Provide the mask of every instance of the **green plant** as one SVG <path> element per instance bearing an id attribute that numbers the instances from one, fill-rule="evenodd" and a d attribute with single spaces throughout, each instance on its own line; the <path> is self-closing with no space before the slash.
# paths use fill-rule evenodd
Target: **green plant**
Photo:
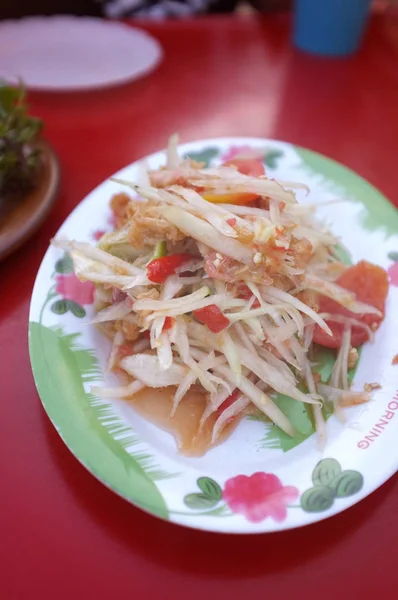
<path id="1" fill-rule="evenodd" d="M 42 127 L 42 121 L 29 115 L 24 86 L 12 87 L 0 81 L 0 197 L 19 195 L 31 189 L 35 184 L 39 170 L 40 162 L 40 151 L 34 144 Z"/>

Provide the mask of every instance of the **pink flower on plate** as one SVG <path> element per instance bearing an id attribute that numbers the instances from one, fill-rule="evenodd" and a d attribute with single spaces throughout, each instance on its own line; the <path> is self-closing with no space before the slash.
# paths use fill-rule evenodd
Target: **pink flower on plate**
<path id="1" fill-rule="evenodd" d="M 398 262 L 395 262 L 389 267 L 387 271 L 389 276 L 390 283 L 394 286 L 398 286 Z"/>
<path id="2" fill-rule="evenodd" d="M 261 150 L 257 148 L 253 148 L 247 145 L 243 145 L 241 146 L 230 146 L 228 150 L 223 154 L 221 158 L 223 162 L 228 161 L 236 157 L 242 158 L 263 159 L 264 154 Z"/>
<path id="3" fill-rule="evenodd" d="M 92 236 L 94 240 L 99 241 L 101 238 L 106 232 L 107 231 L 101 230 L 97 230 L 93 232 Z"/>
<path id="4" fill-rule="evenodd" d="M 282 522 L 287 516 L 287 510 L 286 505 L 296 500 L 299 495 L 299 490 L 293 486 L 284 486 L 276 475 L 263 472 L 257 472 L 250 476 L 239 475 L 226 481 L 223 493 L 223 498 L 233 512 L 243 514 L 248 521 L 255 523 L 259 522 L 269 517 L 278 522 Z"/>
<path id="5" fill-rule="evenodd" d="M 56 292 L 65 299 L 72 300 L 81 305 L 85 305 L 92 304 L 94 300 L 94 284 L 91 282 L 82 282 L 72 273 L 68 274 L 60 274 L 56 276 Z"/>

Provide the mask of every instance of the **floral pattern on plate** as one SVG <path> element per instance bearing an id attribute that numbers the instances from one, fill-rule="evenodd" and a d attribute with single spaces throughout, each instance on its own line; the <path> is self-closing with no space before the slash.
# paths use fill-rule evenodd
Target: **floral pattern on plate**
<path id="1" fill-rule="evenodd" d="M 206 164 L 218 163 L 243 149 L 254 149 L 262 155 L 272 178 L 307 181 L 312 191 L 303 201 L 319 201 L 322 215 L 352 252 L 354 261 L 367 258 L 389 269 L 391 285 L 386 321 L 379 331 L 374 345 L 365 345 L 355 379 L 358 385 L 377 379 L 383 373 L 383 389 L 376 392 L 374 401 L 365 409 L 354 409 L 349 424 L 360 423 L 360 428 L 344 427 L 333 418 L 328 421 L 329 441 L 324 459 L 317 448 L 312 423 L 302 406 L 287 399 L 281 399 L 281 407 L 294 421 L 300 436 L 297 440 L 285 439 L 268 423 L 245 419 L 226 443 L 210 451 L 205 457 L 192 459 L 179 456 L 169 435 L 140 419 L 126 403 L 96 397 L 90 387 L 102 384 L 110 343 L 93 327 L 83 326 L 82 314 L 93 317 L 92 288 L 74 277 L 69 257 L 53 247 L 49 249 L 40 268 L 32 297 L 29 332 L 30 355 L 36 384 L 45 409 L 65 443 L 86 468 L 108 487 L 137 506 L 158 517 L 191 527 L 223 532 L 252 533 L 274 531 L 308 524 L 344 510 L 371 492 L 393 474 L 398 465 L 396 458 L 390 451 L 398 434 L 398 392 L 396 388 L 396 368 L 390 363 L 397 350 L 396 342 L 398 294 L 397 277 L 398 218 L 395 209 L 368 183 L 341 165 L 307 150 L 271 140 L 230 138 L 184 145 L 180 152 Z M 79 205 L 61 228 L 59 235 L 90 242 L 112 227 L 109 221 L 109 198 L 123 189 L 108 181 L 102 184 Z M 339 196 L 347 198 L 343 220 L 339 211 L 326 206 L 326 202 Z M 134 164 L 114 176 L 123 179 L 134 179 Z M 149 158 L 151 169 L 162 165 L 163 155 L 159 153 Z M 388 411 L 385 423 L 381 417 Z"/>
<path id="2" fill-rule="evenodd" d="M 260 523 L 269 517 L 277 522 L 285 521 L 289 508 L 300 508 L 309 513 L 323 512 L 331 508 L 336 499 L 349 497 L 359 492 L 363 488 L 364 478 L 358 471 L 350 470 L 343 471 L 339 462 L 332 458 L 325 458 L 318 462 L 312 473 L 312 480 L 313 486 L 305 491 L 301 496 L 299 504 L 292 504 L 299 498 L 300 493 L 297 487 L 289 485 L 284 486 L 277 475 L 263 472 L 257 472 L 249 476 L 245 475 L 238 475 L 226 480 L 223 490 L 218 483 L 209 477 L 202 477 L 197 480 L 197 485 L 200 491 L 186 495 L 184 501 L 187 507 L 193 509 L 213 509 L 203 514 L 214 514 L 214 507 L 217 507 L 217 515 L 231 516 L 232 513 L 242 514 L 250 523 Z"/>
<path id="3" fill-rule="evenodd" d="M 62 299 L 57 299 L 52 303 L 50 308 L 55 314 L 62 315 L 66 314 L 68 311 L 76 317 L 81 318 L 87 315 L 83 305 L 89 305 L 93 304 L 94 298 L 94 284 L 91 282 L 83 282 L 78 279 L 74 273 L 72 261 L 68 254 L 64 252 L 64 256 L 55 263 L 55 271 L 53 274 L 54 284 L 50 287 L 45 304 L 50 300 L 58 295 Z"/>

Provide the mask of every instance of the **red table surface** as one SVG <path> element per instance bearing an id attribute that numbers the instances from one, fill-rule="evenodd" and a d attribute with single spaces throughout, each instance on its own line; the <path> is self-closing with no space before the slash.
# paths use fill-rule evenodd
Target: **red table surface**
<path id="1" fill-rule="evenodd" d="M 160 521 L 139 511 L 102 486 L 82 467 L 63 444 L 41 407 L 31 374 L 27 343 L 27 326 L 30 297 L 35 276 L 49 240 L 73 208 L 96 185 L 125 164 L 164 146 L 169 133 L 179 131 L 183 141 L 222 135 L 264 136 L 293 142 L 328 155 L 354 169 L 396 202 L 398 141 L 398 19 L 373 18 L 362 51 L 348 60 L 321 59 L 300 53 L 289 44 L 290 24 L 286 17 L 263 18 L 218 17 L 147 26 L 164 47 L 165 60 L 155 73 L 137 82 L 114 89 L 77 94 L 31 94 L 31 110 L 45 120 L 46 135 L 60 157 L 62 180 L 58 201 L 52 213 L 33 240 L 0 265 L 0 379 L 2 408 L 0 422 L 0 597 L 5 600 L 33 599 L 132 598 L 190 599 L 217 598 L 345 598 L 363 594 L 395 599 L 398 546 L 398 480 L 396 476 L 358 505 L 329 520 L 298 530 L 276 534 L 240 537 L 197 532 Z"/>

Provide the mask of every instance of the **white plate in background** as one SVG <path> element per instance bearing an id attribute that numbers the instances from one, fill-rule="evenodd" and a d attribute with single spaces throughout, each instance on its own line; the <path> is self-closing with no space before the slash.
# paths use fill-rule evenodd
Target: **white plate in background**
<path id="1" fill-rule="evenodd" d="M 0 78 L 13 82 L 21 79 L 28 88 L 53 91 L 87 90 L 119 84 L 134 80 L 152 71 L 160 62 L 163 54 L 159 42 L 144 31 L 124 24 L 89 17 L 56 16 L 52 17 L 31 17 L 18 20 L 10 20 L 0 23 Z"/>

